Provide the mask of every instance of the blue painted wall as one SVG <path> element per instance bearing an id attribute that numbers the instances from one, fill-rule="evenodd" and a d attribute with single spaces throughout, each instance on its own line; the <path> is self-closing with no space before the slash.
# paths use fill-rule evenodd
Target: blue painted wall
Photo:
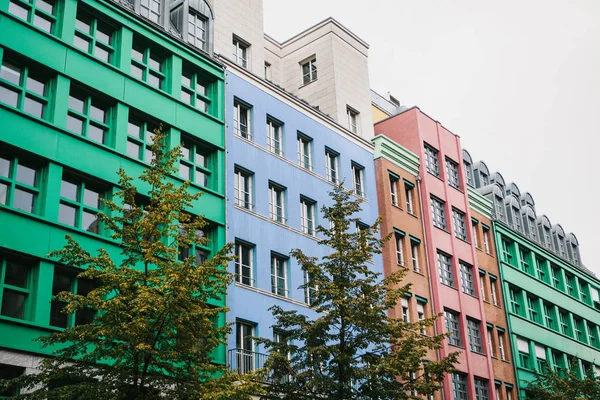
<path id="1" fill-rule="evenodd" d="M 272 251 L 286 255 L 293 249 L 300 248 L 308 255 L 319 257 L 326 255 L 326 249 L 318 245 L 317 241 L 301 233 L 300 196 L 305 196 L 317 202 L 316 224 L 328 223 L 319 212 L 322 206 L 331 204 L 328 193 L 333 187 L 326 179 L 325 146 L 340 153 L 338 165 L 340 179 L 345 181 L 344 185 L 350 189 L 352 185 L 351 165 L 352 161 L 364 166 L 364 183 L 367 202 L 363 203 L 363 209 L 358 216 L 365 223 L 373 223 L 378 216 L 375 177 L 372 152 L 333 131 L 304 113 L 286 104 L 267 92 L 229 71 L 226 77 L 227 168 L 227 182 L 228 242 L 238 239 L 254 244 L 255 288 L 250 288 L 240 284 L 232 284 L 228 293 L 229 323 L 239 319 L 255 324 L 255 335 L 272 339 L 274 321 L 268 308 L 276 304 L 287 310 L 298 310 L 304 313 L 313 312 L 304 302 L 304 291 L 297 288 L 304 283 L 304 274 L 294 259 L 288 262 L 288 278 L 289 300 L 271 294 L 271 272 L 270 259 Z M 253 172 L 254 209 L 252 213 L 234 206 L 234 169 L 236 165 Z M 275 182 L 287 188 L 285 205 L 288 229 L 269 220 L 269 181 Z M 253 143 L 234 135 L 233 112 L 234 97 L 251 105 L 251 128 Z M 283 123 L 283 148 L 285 161 L 268 151 L 266 125 L 267 114 Z M 313 174 L 309 173 L 297 164 L 297 131 L 312 138 Z M 376 256 L 372 267 L 378 272 L 383 273 L 381 256 Z M 235 327 L 229 341 L 228 349 L 235 349 Z M 258 346 L 255 351 L 264 354 L 264 349 Z M 233 262 L 229 270 L 236 272 Z"/>

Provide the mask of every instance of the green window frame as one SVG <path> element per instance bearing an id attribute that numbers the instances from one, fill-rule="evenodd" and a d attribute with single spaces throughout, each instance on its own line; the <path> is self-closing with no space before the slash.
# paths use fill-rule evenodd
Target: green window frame
<path id="1" fill-rule="evenodd" d="M 564 291 L 563 286 L 563 282 L 562 280 L 560 267 L 559 267 L 552 265 L 551 268 L 551 274 L 552 286 L 553 286 L 557 289 Z"/>
<path id="2" fill-rule="evenodd" d="M 0 316 L 21 320 L 30 320 L 33 316 L 34 301 L 32 292 L 35 280 L 35 276 L 36 263 L 31 260 L 25 258 L 12 256 L 10 257 L 0 253 Z"/>
<path id="3" fill-rule="evenodd" d="M 574 324 L 575 338 L 579 341 L 586 344 L 588 343 L 584 325 L 584 320 L 583 320 L 579 318 L 574 318 Z"/>
<path id="4" fill-rule="evenodd" d="M 550 283 L 548 280 L 548 275 L 547 270 L 546 261 L 538 257 L 534 257 L 536 265 L 537 276 L 539 280 L 540 280 L 546 283 Z"/>
<path id="5" fill-rule="evenodd" d="M 41 73 L 39 73 L 39 68 L 33 68 L 20 61 L 10 58 L 5 52 L 0 69 L 0 102 L 33 116 L 39 118 L 46 119 L 49 100 L 49 78 Z"/>
<path id="6" fill-rule="evenodd" d="M 598 326 L 588 321 L 587 323 L 587 327 L 589 338 L 589 344 L 594 347 L 596 348 L 600 348 L 600 342 L 598 332 Z"/>
<path id="7" fill-rule="evenodd" d="M 135 77 L 160 90 L 165 90 L 166 72 L 166 59 L 159 51 L 144 44 L 134 38 L 134 44 L 132 49 L 131 74 Z"/>
<path id="8" fill-rule="evenodd" d="M 579 286 L 580 290 L 579 290 L 581 297 L 581 301 L 588 305 L 593 306 L 591 299 L 591 297 L 590 288 L 588 283 L 580 279 L 578 279 Z"/>
<path id="9" fill-rule="evenodd" d="M 0 380 L 11 380 L 19 377 L 25 374 L 25 368 L 13 365 L 0 364 Z M 18 387 L 14 387 L 16 388 L 7 389 L 0 391 L 0 399 L 8 399 L 18 395 L 20 391 Z"/>
<path id="10" fill-rule="evenodd" d="M 114 44 L 115 28 L 109 24 L 97 18 L 85 10 L 79 7 L 77 11 L 74 41 L 74 45 L 85 52 L 92 55 L 101 60 L 107 63 L 114 64 L 115 60 L 114 54 L 115 50 Z"/>
<path id="11" fill-rule="evenodd" d="M 509 290 L 509 302 L 511 307 L 511 311 L 516 314 L 518 315 L 522 315 L 522 306 L 521 291 L 515 288 L 511 287 Z"/>
<path id="12" fill-rule="evenodd" d="M 577 299 L 579 298 L 578 294 L 578 290 L 576 281 L 576 277 L 573 275 L 565 272 L 565 281 L 566 291 L 568 295 Z"/>
<path id="13" fill-rule="evenodd" d="M 31 213 L 38 213 L 40 193 L 40 189 L 42 178 L 41 168 L 21 159 L 17 156 L 8 157 L 0 154 L 0 203 L 19 210 Z"/>
<path id="14" fill-rule="evenodd" d="M 10 0 L 8 9 L 9 13 L 48 33 L 53 34 L 57 19 L 56 15 L 58 6 L 58 1 L 54 0 L 32 0 L 28 1 L 18 0 Z"/>
<path id="15" fill-rule="evenodd" d="M 553 330 L 558 331 L 556 312 L 556 310 L 555 306 L 549 303 L 544 302 L 543 304 L 544 310 L 545 326 Z"/>
<path id="16" fill-rule="evenodd" d="M 55 265 L 52 286 L 52 296 L 55 296 L 62 292 L 70 292 L 78 295 L 85 296 L 95 288 L 93 281 L 77 277 L 78 271 L 58 266 Z M 96 315 L 96 310 L 89 308 L 78 310 L 74 313 L 65 315 L 62 311 L 66 304 L 63 302 L 53 298 L 51 302 L 51 310 L 49 318 L 49 324 L 55 327 L 64 328 L 91 323 Z"/>
<path id="17" fill-rule="evenodd" d="M 502 257 L 503 261 L 509 264 L 514 266 L 513 262 L 514 258 L 513 253 L 513 248 L 514 244 L 506 239 L 503 238 L 501 241 L 502 247 Z"/>
<path id="18" fill-rule="evenodd" d="M 564 358 L 564 354 L 557 351 L 552 351 L 552 360 L 555 372 L 556 371 L 561 377 L 566 371 L 566 366 Z"/>
<path id="19" fill-rule="evenodd" d="M 531 369 L 531 363 L 530 354 L 519 351 L 518 356 L 519 362 L 519 366 L 522 368 L 527 369 Z"/>
<path id="20" fill-rule="evenodd" d="M 101 199 L 106 197 L 107 190 L 100 185 L 84 181 L 68 174 L 64 174 L 61 182 L 59 212 L 59 222 L 68 225 L 96 234 L 103 234 L 103 225 L 98 218 L 98 214 L 102 211 L 103 207 Z"/>
<path id="21" fill-rule="evenodd" d="M 152 159 L 152 153 L 151 146 L 153 142 L 154 135 L 154 131 L 158 128 L 158 124 L 153 123 L 131 115 L 128 122 L 126 153 L 130 156 L 146 163 L 150 164 Z"/>
<path id="22" fill-rule="evenodd" d="M 110 119 L 111 109 L 106 102 L 78 87 L 72 85 L 69 96 L 67 123 L 67 129 L 72 132 L 104 145 L 108 145 L 110 140 L 111 128 Z"/>
<path id="23" fill-rule="evenodd" d="M 539 324 L 541 324 L 542 323 L 539 309 L 539 298 L 529 295 L 527 295 L 527 306 L 528 316 L 530 320 Z"/>
<path id="24" fill-rule="evenodd" d="M 195 264 L 198 266 L 204 263 L 210 256 L 212 249 L 209 245 L 215 241 L 212 239 L 213 233 L 213 229 L 208 226 L 200 230 L 196 230 L 195 235 L 199 238 L 208 237 L 206 244 L 193 244 L 189 247 L 178 246 L 178 260 L 183 262 L 187 258 L 193 256 Z M 184 228 L 180 226 L 179 230 L 182 235 L 186 233 Z"/>
<path id="25" fill-rule="evenodd" d="M 212 84 L 200 73 L 192 70 L 192 68 L 185 68 L 184 66 L 182 73 L 182 78 L 181 97 L 182 101 L 203 112 L 210 113 L 212 114 L 212 100 L 210 96 L 212 95 Z"/>
<path id="26" fill-rule="evenodd" d="M 573 337 L 570 320 L 568 312 L 563 310 L 559 310 L 559 315 L 560 329 L 561 333 L 562 333 L 570 337 Z"/>
<path id="27" fill-rule="evenodd" d="M 528 251 L 524 249 L 520 248 L 519 251 L 520 253 L 520 257 L 521 269 L 526 273 L 533 276 L 534 272 L 531 266 L 531 252 Z"/>
<path id="28" fill-rule="evenodd" d="M 211 187 L 212 182 L 213 156 L 215 150 L 210 148 L 207 144 L 202 143 L 198 140 L 189 135 L 182 134 L 181 141 L 182 143 L 179 170 L 179 175 L 182 179 L 189 180 L 198 185 L 205 187 Z"/>

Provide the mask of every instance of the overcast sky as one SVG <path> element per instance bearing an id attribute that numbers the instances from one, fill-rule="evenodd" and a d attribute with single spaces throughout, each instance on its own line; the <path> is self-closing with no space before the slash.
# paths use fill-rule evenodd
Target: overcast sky
<path id="1" fill-rule="evenodd" d="M 501 2 L 488 0 L 318 0 L 264 0 L 265 31 L 280 42 L 331 15 L 369 44 L 370 86 L 382 95 L 389 91 L 405 105 L 415 105 L 461 138 L 462 145 L 477 160 L 484 160 L 492 172 L 501 171 L 507 183 L 515 181 L 523 193 L 529 190 L 535 201 L 538 215 L 546 214 L 553 224 L 560 223 L 566 232 L 573 232 L 579 239 L 584 264 L 600 276 L 600 259 L 594 252 L 600 244 L 600 215 L 597 211 L 599 178 L 590 172 L 598 169 L 600 136 L 598 117 L 600 113 L 600 0 L 505 0 Z"/>

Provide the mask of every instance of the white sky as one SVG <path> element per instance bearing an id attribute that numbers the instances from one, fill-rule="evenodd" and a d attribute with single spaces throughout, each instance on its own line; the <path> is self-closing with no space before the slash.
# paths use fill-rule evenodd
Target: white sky
<path id="1" fill-rule="evenodd" d="M 560 223 L 567 232 L 574 232 L 580 243 L 583 262 L 600 276 L 600 259 L 595 259 L 595 249 L 600 239 L 600 215 L 594 205 L 598 198 L 598 178 L 589 173 L 598 167 L 600 91 L 600 0 L 588 0 L 372 0 L 360 2 L 355 0 L 264 0 L 265 31 L 280 42 L 331 15 L 370 45 L 370 85 L 382 95 L 389 91 L 405 105 L 415 105 L 460 137 L 463 147 L 469 150 L 474 160 L 484 159 L 491 172 L 500 171 L 508 184 L 514 180 L 522 192 L 530 191 L 535 201 L 538 215 L 546 214 L 552 223 Z"/>

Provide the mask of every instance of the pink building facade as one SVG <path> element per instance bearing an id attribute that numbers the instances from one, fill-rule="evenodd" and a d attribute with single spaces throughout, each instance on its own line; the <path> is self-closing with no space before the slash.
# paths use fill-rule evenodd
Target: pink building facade
<path id="1" fill-rule="evenodd" d="M 488 342 L 483 300 L 480 295 L 479 271 L 474 243 L 465 176 L 463 168 L 462 151 L 459 138 L 417 108 L 417 106 L 375 124 L 375 135 L 382 134 L 418 155 L 420 159 L 420 195 L 423 206 L 423 218 L 427 259 L 431 285 L 433 313 L 445 314 L 436 321 L 436 333 L 450 332 L 451 336 L 446 341 L 439 355 L 444 356 L 453 352 L 459 352 L 458 374 L 449 374 L 444 381 L 444 398 L 455 399 L 495 398 L 494 377 Z"/>

